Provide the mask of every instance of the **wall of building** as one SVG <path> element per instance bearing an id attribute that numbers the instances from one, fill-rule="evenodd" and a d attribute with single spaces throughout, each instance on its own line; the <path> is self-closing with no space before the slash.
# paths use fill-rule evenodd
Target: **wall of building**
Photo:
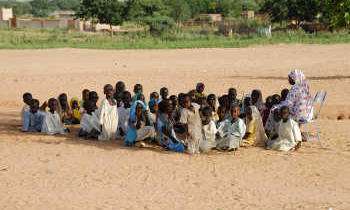
<path id="1" fill-rule="evenodd" d="M 13 16 L 12 8 L 0 8 L 0 20 L 10 20 Z"/>

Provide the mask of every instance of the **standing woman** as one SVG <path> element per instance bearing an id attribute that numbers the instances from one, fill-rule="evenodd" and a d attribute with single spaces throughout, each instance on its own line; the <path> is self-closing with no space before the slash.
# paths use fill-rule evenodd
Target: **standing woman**
<path id="1" fill-rule="evenodd" d="M 289 82 L 292 86 L 283 105 L 285 105 L 289 107 L 290 113 L 291 118 L 297 122 L 299 122 L 302 120 L 311 120 L 313 117 L 312 97 L 311 94 L 309 84 L 307 80 L 305 75 L 299 70 L 295 69 L 290 72 L 289 77 Z"/>

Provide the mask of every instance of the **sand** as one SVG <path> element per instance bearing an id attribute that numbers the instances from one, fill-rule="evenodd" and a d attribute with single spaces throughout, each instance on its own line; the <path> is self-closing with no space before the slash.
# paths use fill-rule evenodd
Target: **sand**
<path id="1" fill-rule="evenodd" d="M 348 131 L 350 124 L 350 45 L 277 45 L 236 49 L 143 50 L 130 50 L 116 51 L 69 49 L 39 50 L 4 50 L 0 52 L 0 209 L 330 209 L 350 209 L 350 135 Z M 114 84 L 119 80 L 125 81 L 130 91 L 134 83 L 142 83 L 147 94 L 164 86 L 168 86 L 171 94 L 193 89 L 198 81 L 206 83 L 206 93 L 225 94 L 229 87 L 236 87 L 240 96 L 256 88 L 262 89 L 264 97 L 290 87 L 287 81 L 287 76 L 291 68 L 300 68 L 309 78 L 313 94 L 322 89 L 328 90 L 328 97 L 319 122 L 324 148 L 320 149 L 317 141 L 312 149 L 305 143 L 300 151 L 284 153 L 264 150 L 260 148 L 241 149 L 236 152 L 224 153 L 214 152 L 197 156 L 192 156 L 164 151 L 157 148 L 124 148 L 121 142 L 102 142 L 86 141 L 75 137 L 78 128 L 73 128 L 73 134 L 65 137 L 21 133 L 19 113 L 22 106 L 21 97 L 27 90 L 42 102 L 65 91 L 70 96 L 80 96 L 83 88 L 95 90 L 102 96 L 102 85 L 109 83 Z M 340 116 L 345 120 L 336 120 Z"/>

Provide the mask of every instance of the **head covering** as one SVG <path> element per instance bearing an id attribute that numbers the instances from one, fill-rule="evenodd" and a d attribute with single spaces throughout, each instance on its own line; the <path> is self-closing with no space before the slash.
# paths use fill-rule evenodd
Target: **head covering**
<path id="1" fill-rule="evenodd" d="M 253 90 L 259 93 L 259 98 L 258 98 L 256 103 L 254 104 L 253 105 L 257 107 L 259 111 L 261 111 L 265 109 L 265 104 L 264 104 L 261 90 L 257 89 L 255 90 Z"/>
<path id="2" fill-rule="evenodd" d="M 246 94 L 243 96 L 242 103 L 242 107 L 241 112 L 244 113 L 246 112 L 245 107 L 246 107 L 245 100 L 247 98 L 251 98 L 251 94 Z"/>
<path id="3" fill-rule="evenodd" d="M 252 115 L 256 128 L 256 135 L 255 144 L 260 146 L 264 146 L 268 139 L 266 134 L 264 128 L 261 116 L 259 111 L 256 106 L 250 106 L 250 107 L 252 111 Z"/>
<path id="4" fill-rule="evenodd" d="M 156 99 L 152 99 L 149 103 L 149 107 L 150 109 L 153 105 L 154 106 L 155 103 L 158 103 L 158 100 Z"/>
<path id="5" fill-rule="evenodd" d="M 124 140 L 124 146 L 129 146 L 133 145 L 134 142 L 137 138 L 137 134 L 136 129 L 133 124 L 137 120 L 136 113 L 136 108 L 138 104 L 141 104 L 143 110 L 147 110 L 146 106 L 145 105 L 142 101 L 136 100 L 133 104 L 130 110 L 129 119 L 129 127 L 128 132 L 125 139 Z"/>
<path id="6" fill-rule="evenodd" d="M 286 105 L 289 107 L 292 119 L 296 121 L 305 120 L 309 120 L 313 118 L 312 103 L 313 99 L 311 93 L 309 83 L 306 78 L 302 71 L 298 70 L 299 69 L 295 69 L 290 72 L 289 76 L 295 83 L 292 87 L 287 96 L 286 101 L 281 105 Z"/>
<path id="7" fill-rule="evenodd" d="M 71 109 L 73 107 L 73 103 L 76 102 L 77 102 L 77 103 L 80 108 L 80 102 L 78 98 L 77 97 L 73 97 L 72 99 L 71 97 L 70 104 Z"/>

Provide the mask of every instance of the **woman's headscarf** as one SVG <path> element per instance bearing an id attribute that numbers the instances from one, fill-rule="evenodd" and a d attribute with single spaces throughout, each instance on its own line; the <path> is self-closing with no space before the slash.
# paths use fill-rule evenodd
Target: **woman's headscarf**
<path id="1" fill-rule="evenodd" d="M 242 113 L 246 113 L 246 111 L 245 106 L 246 108 L 245 99 L 247 98 L 251 98 L 251 94 L 246 94 L 243 96 L 242 103 L 242 107 L 241 111 Z"/>
<path id="2" fill-rule="evenodd" d="M 287 105 L 289 108 L 291 113 L 291 117 L 295 120 L 297 121 L 302 120 L 308 120 L 312 119 L 313 115 L 312 108 L 312 101 L 313 101 L 310 89 L 309 83 L 306 78 L 306 77 L 301 70 L 295 69 L 290 72 L 289 76 L 295 83 L 292 87 L 287 96 L 287 98 L 284 104 L 282 105 Z"/>
<path id="3" fill-rule="evenodd" d="M 137 139 L 137 134 L 136 129 L 133 124 L 137 119 L 136 112 L 136 108 L 138 104 L 141 104 L 143 110 L 147 110 L 147 108 L 143 102 L 138 100 L 134 102 L 130 110 L 129 119 L 129 127 L 127 135 L 124 141 L 124 146 L 129 146 L 133 145 L 134 141 Z"/>
<path id="4" fill-rule="evenodd" d="M 255 144 L 260 146 L 264 146 L 268 139 L 264 129 L 263 122 L 259 111 L 256 106 L 250 106 L 250 107 L 252 111 L 252 115 L 256 128 L 256 135 Z"/>
<path id="5" fill-rule="evenodd" d="M 259 98 L 258 98 L 256 103 L 253 105 L 257 107 L 259 111 L 261 111 L 265 109 L 265 104 L 264 104 L 261 90 L 255 89 L 257 90 L 253 90 L 259 93 Z"/>
<path id="6" fill-rule="evenodd" d="M 149 108 L 153 107 L 154 105 L 154 104 L 158 103 L 158 100 L 156 99 L 152 99 L 149 103 Z"/>

